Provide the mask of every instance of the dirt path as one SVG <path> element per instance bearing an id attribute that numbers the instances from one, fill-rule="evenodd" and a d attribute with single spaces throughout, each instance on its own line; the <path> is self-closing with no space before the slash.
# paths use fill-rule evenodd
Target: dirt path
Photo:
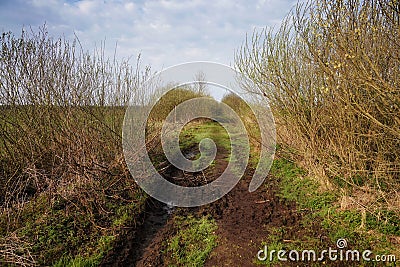
<path id="1" fill-rule="evenodd" d="M 149 198 L 146 204 L 145 211 L 141 219 L 141 223 L 137 228 L 131 229 L 124 235 L 119 237 L 115 246 L 112 251 L 110 251 L 103 261 L 100 266 L 136 266 L 137 262 L 141 259 L 146 250 L 148 250 L 150 246 L 154 241 L 155 237 L 165 228 L 168 219 L 170 215 L 170 211 L 165 204 L 153 199 Z"/>
<path id="2" fill-rule="evenodd" d="M 207 207 L 203 208 L 205 213 L 212 213 L 217 222 L 218 226 L 217 234 L 219 238 L 219 246 L 215 248 L 205 266 L 253 266 L 261 244 L 265 239 L 268 234 L 269 228 L 274 226 L 297 225 L 301 216 L 297 213 L 296 208 L 293 204 L 282 202 L 276 195 L 276 184 L 270 180 L 270 187 L 262 187 L 252 193 L 249 193 L 248 186 L 251 179 L 251 172 L 247 174 L 230 193 L 223 198 Z"/>
<path id="3" fill-rule="evenodd" d="M 218 226 L 216 233 L 218 237 L 218 246 L 214 249 L 206 262 L 205 266 L 255 266 L 256 257 L 263 241 L 265 242 L 271 229 L 278 227 L 285 227 L 284 237 L 288 239 L 300 237 L 306 228 L 301 225 L 301 215 L 294 204 L 280 199 L 277 195 L 278 189 L 278 182 L 273 176 L 268 176 L 263 186 L 254 192 L 249 194 L 248 186 L 252 176 L 252 170 L 247 170 L 245 175 L 234 188 L 231 192 L 219 200 L 203 207 L 182 209 L 176 209 L 171 216 L 165 205 L 153 200 L 148 203 L 143 219 L 143 224 L 119 239 L 117 246 L 109 254 L 103 262 L 102 266 L 164 266 L 165 256 L 162 252 L 166 247 L 166 241 L 177 232 L 173 219 L 174 215 L 186 215 L 190 214 L 201 215 L 211 215 L 215 220 Z M 192 174 L 184 173 L 171 167 L 164 174 L 165 178 L 171 181 L 175 179 L 182 181 L 182 177 L 190 181 L 190 185 L 195 185 L 199 174 Z M 219 177 L 226 167 L 227 163 L 224 159 L 228 152 L 221 149 L 222 153 L 217 154 L 216 164 L 211 173 L 206 174 L 209 181 Z M 317 228 L 314 235 L 319 236 Z"/>

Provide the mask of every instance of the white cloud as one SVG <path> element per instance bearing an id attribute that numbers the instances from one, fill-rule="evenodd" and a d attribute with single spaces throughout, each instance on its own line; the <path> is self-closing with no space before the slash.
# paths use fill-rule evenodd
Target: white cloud
<path id="1" fill-rule="evenodd" d="M 22 26 L 31 26 L 35 29 L 46 22 L 50 34 L 57 36 L 62 35 L 68 38 L 73 38 L 75 32 L 86 49 L 91 50 L 106 40 L 106 52 L 109 56 L 113 55 L 116 42 L 118 43 L 118 56 L 126 58 L 130 56 L 136 58 L 138 53 L 142 53 L 143 63 L 152 65 L 153 69 L 158 69 L 187 61 L 200 60 L 216 61 L 226 64 L 233 64 L 234 51 L 241 45 L 247 33 L 251 33 L 255 27 L 272 26 L 280 21 L 295 3 L 291 0 L 268 0 L 253 2 L 244 0 L 236 1 L 220 0 L 210 1 L 169 1 L 165 0 L 157 1 L 152 0 L 146 1 L 99 1 L 83 0 L 79 1 L 43 0 L 33 0 L 26 2 L 21 0 L 15 1 L 8 0 L 0 2 L 0 30 L 13 32 L 19 34 Z"/>

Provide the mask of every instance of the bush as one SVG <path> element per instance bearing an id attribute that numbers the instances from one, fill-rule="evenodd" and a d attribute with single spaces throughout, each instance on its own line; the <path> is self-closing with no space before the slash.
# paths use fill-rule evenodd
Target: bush
<path id="1" fill-rule="evenodd" d="M 121 129 L 126 106 L 149 74 L 149 67 L 140 72 L 139 60 L 133 68 L 128 62 L 119 63 L 104 57 L 101 51 L 97 51 L 92 55 L 82 50 L 77 40 L 52 39 L 43 27 L 38 33 L 28 33 L 23 30 L 21 36 L 17 37 L 11 33 L 3 33 L 0 37 L 0 182 L 2 188 L 0 195 L 0 207 L 1 251 L 14 245 L 15 240 L 21 240 L 21 244 L 26 244 L 19 251 L 10 249 L 9 253 L 0 254 L 0 262 L 21 262 L 27 265 L 36 263 L 49 265 L 61 257 L 60 253 L 69 252 L 73 255 L 81 253 L 76 248 L 86 249 L 103 235 L 111 235 L 119 229 L 112 222 L 121 215 L 115 213 L 116 207 L 134 205 L 127 216 L 140 212 L 143 201 L 138 188 L 130 176 L 122 156 Z M 82 234 L 88 230 L 91 234 L 90 238 Z M 59 226 L 73 234 L 59 230 Z M 65 226 L 58 223 L 65 222 Z"/>
<path id="2" fill-rule="evenodd" d="M 312 173 L 320 177 L 339 178 L 356 190 L 361 186 L 374 190 L 377 198 L 381 198 L 394 209 L 399 208 L 400 154 L 400 115 L 399 64 L 400 24 L 398 1 L 333 1 L 319 0 L 306 5 L 298 5 L 288 16 L 278 31 L 266 30 L 255 32 L 236 55 L 236 66 L 253 80 L 258 88 L 253 88 L 254 92 L 266 95 L 270 101 L 278 124 L 278 135 L 282 143 L 294 148 L 303 161 L 304 166 Z M 331 185 L 330 181 L 323 180 L 324 184 Z M 364 180 L 360 184 L 360 176 Z"/>

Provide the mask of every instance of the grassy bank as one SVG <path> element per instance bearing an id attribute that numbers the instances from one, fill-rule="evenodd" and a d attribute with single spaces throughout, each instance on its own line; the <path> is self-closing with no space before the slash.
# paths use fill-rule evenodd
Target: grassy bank
<path id="1" fill-rule="evenodd" d="M 315 250 L 318 258 L 323 250 L 328 248 L 337 249 L 336 243 L 338 239 L 345 239 L 348 245 L 346 249 L 357 250 L 361 253 L 365 250 L 372 250 L 371 259 L 377 255 L 394 255 L 398 261 L 400 254 L 399 246 L 400 242 L 400 217 L 392 211 L 383 209 L 372 213 L 365 209 L 359 208 L 355 200 L 345 196 L 339 191 L 326 191 L 303 169 L 299 167 L 291 160 L 282 156 L 281 149 L 271 168 L 271 183 L 277 183 L 278 189 L 277 195 L 285 201 L 296 203 L 297 212 L 301 217 L 300 225 L 296 227 L 295 233 L 291 228 L 295 225 L 275 227 L 268 230 L 268 234 L 262 246 L 267 245 L 268 251 L 275 250 L 286 250 L 286 259 L 290 250 L 298 250 L 301 258 L 301 250 Z M 315 266 L 335 264 L 344 264 L 348 266 L 396 266 L 396 262 L 377 262 L 373 260 L 369 262 L 362 260 L 360 253 L 360 261 L 335 263 L 335 261 L 329 261 L 327 253 L 323 261 L 306 261 L 306 266 Z M 286 262 L 279 262 L 275 254 L 273 262 L 268 259 L 264 261 L 255 260 L 259 265 L 286 266 Z"/>

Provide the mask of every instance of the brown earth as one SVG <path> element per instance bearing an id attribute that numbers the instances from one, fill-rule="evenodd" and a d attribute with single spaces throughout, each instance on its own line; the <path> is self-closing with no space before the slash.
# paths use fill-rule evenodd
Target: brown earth
<path id="1" fill-rule="evenodd" d="M 268 176 L 263 186 L 254 192 L 249 193 L 248 186 L 252 176 L 252 170 L 247 170 L 245 175 L 232 191 L 219 200 L 206 206 L 195 208 L 175 209 L 170 217 L 165 205 L 153 200 L 149 204 L 143 219 L 143 224 L 137 228 L 120 237 L 115 248 L 109 253 L 103 262 L 102 266 L 164 266 L 166 253 L 162 253 L 166 247 L 166 241 L 176 233 L 173 218 L 176 215 L 194 214 L 195 216 L 210 215 L 214 218 L 218 226 L 216 233 L 218 237 L 218 245 L 212 252 L 205 266 L 255 266 L 255 260 L 263 242 L 268 242 L 268 236 L 273 228 L 282 227 L 281 242 L 291 242 L 300 238 L 306 234 L 318 242 L 324 247 L 328 246 L 324 232 L 316 221 L 308 225 L 302 225 L 302 214 L 297 209 L 295 204 L 281 199 L 277 196 L 278 188 L 278 182 L 273 176 Z M 220 154 L 212 173 L 206 175 L 212 180 L 223 172 L 227 164 Z M 171 169 L 168 173 L 169 178 L 173 177 L 180 177 L 179 171 Z M 285 265 L 300 266 L 308 266 L 304 263 L 300 264 L 287 261 Z M 197 179 L 195 174 L 193 179 Z"/>

